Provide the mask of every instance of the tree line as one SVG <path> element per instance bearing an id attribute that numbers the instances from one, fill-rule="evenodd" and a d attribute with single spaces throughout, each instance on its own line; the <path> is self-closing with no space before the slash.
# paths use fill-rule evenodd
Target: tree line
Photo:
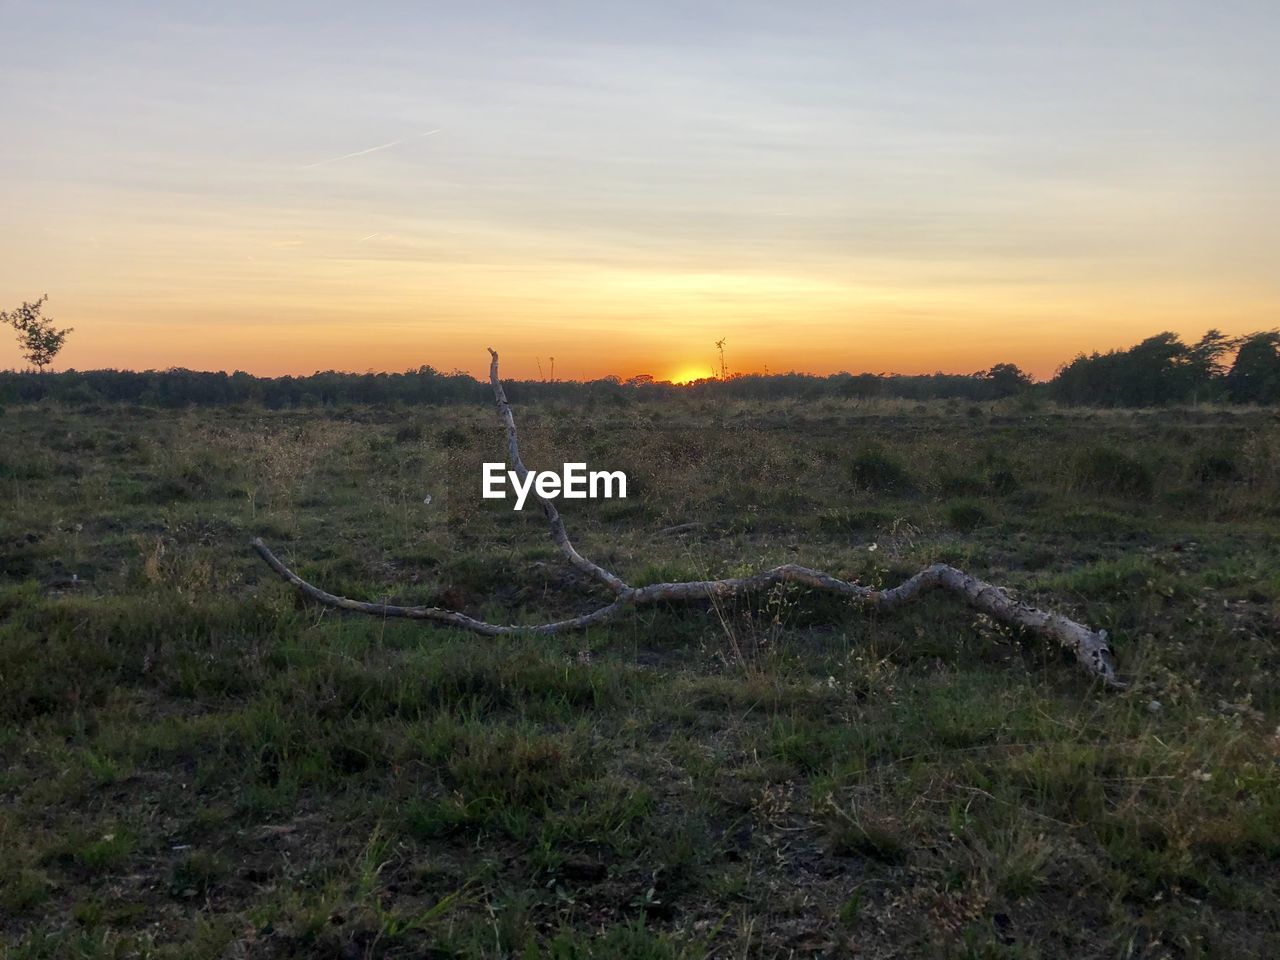
<path id="1" fill-rule="evenodd" d="M 534 380 L 511 383 L 508 390 L 524 404 L 544 401 L 628 403 L 634 400 L 685 397 L 740 399 L 898 398 L 908 400 L 953 399 L 978 402 L 1021 395 L 1080 405 L 1147 406 L 1194 402 L 1280 403 L 1280 331 L 1261 332 L 1234 339 L 1212 330 L 1195 343 L 1184 343 L 1175 333 L 1161 333 L 1127 349 L 1078 356 L 1061 367 L 1051 381 L 1037 384 L 1014 364 L 1004 363 L 970 374 L 889 375 L 840 373 L 824 376 L 795 373 L 729 375 L 678 386 L 643 375 L 626 380 L 612 376 L 590 381 Z M 92 370 L 56 373 L 0 371 L 0 402 L 129 403 L 165 407 L 247 404 L 276 408 L 368 403 L 417 405 L 488 402 L 488 385 L 461 371 L 446 373 L 426 365 L 406 372 L 361 374 L 327 371 L 305 376 L 261 377 L 242 372 Z"/>
<path id="2" fill-rule="evenodd" d="M 166 407 L 248 404 L 276 408 L 349 404 L 389 404 L 420 405 L 489 402 L 490 385 L 462 372 L 442 373 L 427 365 L 407 372 L 358 374 L 327 371 L 305 376 L 259 377 L 240 371 L 233 373 L 173 369 L 161 371 L 75 370 L 53 373 L 0 371 L 0 402 L 15 404 L 53 401 L 74 404 L 104 402 Z M 793 373 L 737 375 L 680 385 L 643 376 L 625 380 L 611 376 L 589 381 L 555 380 L 507 381 L 508 392 L 524 404 L 550 401 L 618 403 L 686 397 L 738 399 L 849 397 L 894 397 L 913 400 L 953 398 L 977 401 L 1009 396 L 1032 385 L 1019 370 L 1017 386 L 984 372 L 979 374 L 882 375 L 842 373 L 826 376 Z"/>
<path id="3" fill-rule="evenodd" d="M 1157 334 L 1128 349 L 1078 356 L 1060 369 L 1048 385 L 1055 398 L 1066 403 L 1117 406 L 1149 406 L 1183 402 L 1220 401 L 1269 404 L 1280 402 L 1280 331 L 1263 331 L 1232 339 L 1216 330 L 1210 330 L 1198 341 L 1189 345 L 1171 332 Z"/>

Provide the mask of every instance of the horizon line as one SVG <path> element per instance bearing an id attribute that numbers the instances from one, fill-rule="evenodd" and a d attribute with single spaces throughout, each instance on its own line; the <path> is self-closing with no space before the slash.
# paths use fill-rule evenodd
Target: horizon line
<path id="1" fill-rule="evenodd" d="M 416 368 L 351 370 L 319 369 L 306 373 L 259 374 L 239 368 L 200 369 L 180 366 L 142 368 L 100 367 L 82 369 L 73 367 L 55 371 L 9 368 L 0 369 L 0 375 L 32 376 L 36 377 L 109 373 L 138 374 L 161 374 L 190 373 L 204 375 L 220 374 L 228 376 L 242 375 L 261 380 L 301 379 L 328 374 L 350 377 L 420 375 L 424 366 L 439 377 L 465 376 L 481 384 L 488 382 L 487 375 L 481 377 L 462 369 L 446 370 L 438 369 L 429 364 L 423 364 Z M 988 372 L 988 368 L 968 372 L 936 370 L 930 372 L 910 373 L 895 371 L 858 371 L 842 370 L 824 373 L 793 369 L 782 371 L 739 371 L 722 378 L 715 375 L 680 381 L 640 373 L 627 378 L 613 373 L 585 379 L 571 377 L 504 377 L 504 382 L 523 383 L 559 383 L 584 385 L 614 380 L 623 385 L 664 384 L 681 387 L 710 382 L 724 382 L 753 377 L 763 378 L 793 376 L 823 379 L 846 376 L 851 377 L 901 378 L 942 376 L 951 377 L 978 377 Z M 1030 372 L 1022 370 L 1035 383 L 1047 383 L 1053 380 L 1033 376 Z"/>

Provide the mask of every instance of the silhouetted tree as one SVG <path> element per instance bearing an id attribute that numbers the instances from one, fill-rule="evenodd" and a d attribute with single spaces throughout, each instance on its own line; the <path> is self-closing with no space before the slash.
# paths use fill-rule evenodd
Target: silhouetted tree
<path id="1" fill-rule="evenodd" d="M 1124 354 L 1116 385 L 1124 402 L 1135 405 L 1167 403 L 1181 398 L 1185 384 L 1185 377 L 1180 369 L 1189 350 L 1176 333 L 1163 332 L 1143 341 Z"/>
<path id="2" fill-rule="evenodd" d="M 999 363 L 980 375 L 989 385 L 992 395 L 997 398 L 1011 396 L 1021 392 L 1032 383 L 1031 377 L 1014 364 L 1010 363 Z"/>
<path id="3" fill-rule="evenodd" d="M 1233 402 L 1241 403 L 1245 402 L 1268 403 L 1280 402 L 1280 331 L 1268 331 L 1251 334 L 1240 339 L 1236 357 L 1225 378 L 1228 395 Z"/>
<path id="4" fill-rule="evenodd" d="M 881 395 L 885 389 L 884 377 L 868 373 L 853 375 L 846 373 L 840 373 L 834 378 L 837 389 L 840 394 L 847 397 L 868 398 Z"/>
<path id="5" fill-rule="evenodd" d="M 48 298 L 46 294 L 33 303 L 25 302 L 13 311 L 0 311 L 0 320 L 13 327 L 17 331 L 24 358 L 43 372 L 61 349 L 72 328 L 56 329 L 53 325 L 52 320 L 41 315 L 42 307 Z"/>
<path id="6" fill-rule="evenodd" d="M 1128 349 L 1079 356 L 1060 369 L 1052 384 L 1053 393 L 1058 399 L 1071 403 L 1139 406 L 1205 400 L 1222 394 L 1222 357 L 1232 348 L 1232 341 L 1219 331 L 1210 329 L 1195 345 L 1187 346 L 1176 333 L 1164 332 L 1148 338 Z"/>
<path id="7" fill-rule="evenodd" d="M 1199 341 L 1188 349 L 1182 364 L 1186 388 L 1191 395 L 1187 398 L 1193 401 L 1211 399 L 1222 396 L 1223 378 L 1226 371 L 1224 358 L 1237 343 L 1217 329 L 1211 329 L 1205 333 Z"/>

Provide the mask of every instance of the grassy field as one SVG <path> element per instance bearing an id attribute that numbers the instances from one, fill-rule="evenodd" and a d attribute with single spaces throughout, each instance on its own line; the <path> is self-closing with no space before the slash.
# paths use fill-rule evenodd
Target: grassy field
<path id="1" fill-rule="evenodd" d="M 196 410 L 9 408 L 0 423 L 0 957 L 126 957 L 1280 957 L 1280 415 L 1261 410 L 1070 411 L 1032 405 L 831 401 L 742 405 L 695 402 L 525 409 L 513 389 L 528 464 L 556 468 L 567 459 L 629 473 L 628 500 L 561 503 L 578 548 L 634 583 L 744 572 L 791 560 L 889 586 L 932 561 L 945 561 L 1111 633 L 1130 691 L 1103 692 L 1064 653 L 991 624 L 945 595 L 879 619 L 798 590 L 723 605 L 646 610 L 606 628 L 550 639 L 489 640 L 418 624 L 339 615 L 303 604 L 246 547 L 259 534 L 311 580 L 350 597 L 434 603 L 503 622 L 532 622 L 587 611 L 601 599 L 556 553 L 538 513 L 479 498 L 480 462 L 502 458 L 503 434 L 491 409 Z"/>

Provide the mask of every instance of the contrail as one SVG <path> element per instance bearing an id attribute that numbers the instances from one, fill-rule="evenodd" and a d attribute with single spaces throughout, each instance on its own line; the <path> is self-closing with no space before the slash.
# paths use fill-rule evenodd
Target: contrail
<path id="1" fill-rule="evenodd" d="M 438 133 L 439 129 L 433 129 L 418 135 L 386 143 L 362 150 L 304 165 L 299 169 L 309 169 L 336 162 L 369 154 L 397 146 L 412 140 Z"/>
<path id="2" fill-rule="evenodd" d="M 380 236 L 380 233 L 374 233 L 367 236 L 360 238 L 356 243 L 362 243 L 370 239 Z"/>

